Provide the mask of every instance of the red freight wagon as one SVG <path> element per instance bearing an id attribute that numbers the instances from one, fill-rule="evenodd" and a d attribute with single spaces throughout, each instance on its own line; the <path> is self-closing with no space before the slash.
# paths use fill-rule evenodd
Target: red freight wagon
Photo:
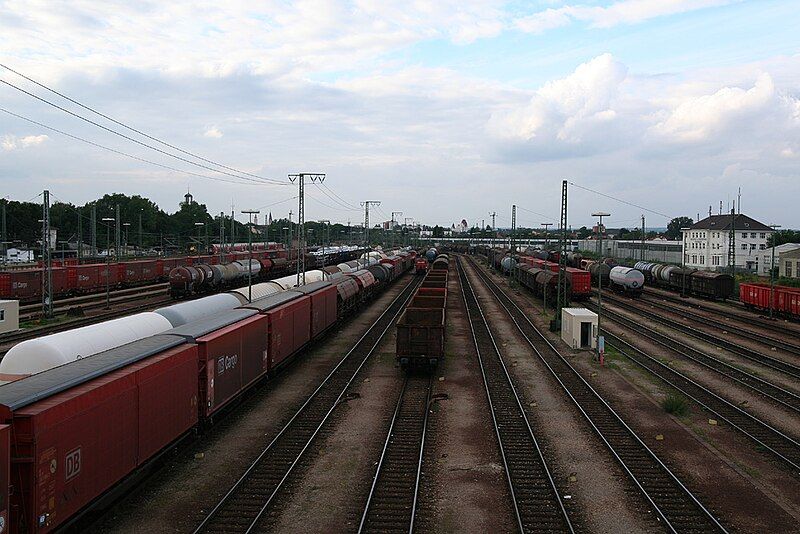
<path id="1" fill-rule="evenodd" d="M 337 307 L 338 305 L 338 316 L 343 316 L 358 304 L 358 295 L 360 291 L 360 286 L 352 277 L 342 277 L 334 281 L 337 290 L 338 298 Z"/>
<path id="2" fill-rule="evenodd" d="M 268 372 L 267 337 L 267 320 L 265 316 L 255 315 L 197 339 L 200 349 L 200 360 L 205 363 L 206 375 L 205 410 L 203 415 L 208 416 L 222 407 L 253 382 Z"/>
<path id="3" fill-rule="evenodd" d="M 268 354 L 270 371 L 275 369 L 310 341 L 311 299 L 295 291 L 286 291 L 258 300 L 243 307 L 255 310 L 268 317 Z"/>
<path id="4" fill-rule="evenodd" d="M 105 281 L 106 264 L 85 264 L 81 265 L 72 266 L 68 268 L 68 277 L 70 280 L 70 285 L 79 293 L 90 293 L 105 287 L 106 279 Z M 116 285 L 116 275 L 113 280 L 109 280 L 109 285 Z"/>
<path id="5" fill-rule="evenodd" d="M 311 283 L 291 290 L 309 296 L 311 301 L 310 337 L 313 339 L 317 338 L 336 322 L 337 318 L 337 292 L 336 287 L 329 282 L 325 281 Z"/>
<path id="6" fill-rule="evenodd" d="M 796 317 L 800 317 L 800 289 L 782 286 L 775 286 L 773 294 L 773 308 L 778 314 Z M 761 310 L 769 310 L 770 306 L 770 296 L 771 294 L 769 285 L 757 283 L 740 284 L 740 301 L 749 307 Z"/>
<path id="7" fill-rule="evenodd" d="M 258 366 L 263 365 L 263 352 L 266 341 L 266 331 L 263 327 L 260 333 L 251 336 L 253 329 L 258 333 L 259 324 L 252 325 L 248 323 L 246 339 L 244 342 L 242 331 L 238 329 L 244 322 L 255 315 L 255 311 L 247 309 L 235 309 L 216 314 L 207 318 L 192 322 L 165 332 L 168 335 L 180 337 L 198 345 L 199 403 L 200 416 L 206 417 L 220 409 L 243 390 L 242 366 L 244 361 L 253 357 L 255 351 Z M 243 353 L 243 342 L 256 344 L 251 348 L 247 347 Z M 252 369 L 252 365 L 248 362 L 248 369 Z"/>
<path id="8" fill-rule="evenodd" d="M 32 270 L 17 270 L 0 273 L 0 297 L 29 301 L 41 298 L 42 294 L 42 270 L 38 269 Z M 67 268 L 54 266 L 51 270 L 52 289 L 53 295 L 64 295 L 70 293 L 70 287 Z"/>
<path id="9" fill-rule="evenodd" d="M 175 345 L 175 337 L 157 336 L 142 343 L 138 342 L 38 374 L 4 386 L 0 392 L 0 421 L 11 426 L 11 459 L 0 467 L 0 471 L 11 472 L 10 503 L 10 532 L 48 532 L 57 528 L 91 502 L 197 424 L 197 346 L 188 344 Z M 132 354 L 130 346 L 143 348 L 143 352 Z"/>
<path id="10" fill-rule="evenodd" d="M 152 282 L 156 280 L 160 277 L 162 273 L 161 271 L 162 267 L 157 260 L 143 260 L 137 263 L 141 263 L 141 281 L 146 282 Z"/>
<path id="11" fill-rule="evenodd" d="M 142 281 L 142 266 L 140 262 L 122 262 L 117 264 L 119 282 L 126 285 L 138 283 Z"/>

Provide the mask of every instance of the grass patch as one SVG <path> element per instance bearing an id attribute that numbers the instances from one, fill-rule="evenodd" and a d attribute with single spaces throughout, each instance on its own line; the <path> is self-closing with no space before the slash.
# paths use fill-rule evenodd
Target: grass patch
<path id="1" fill-rule="evenodd" d="M 667 395 L 665 399 L 662 402 L 662 408 L 668 413 L 677 416 L 683 416 L 689 413 L 689 402 L 685 397 L 672 393 Z"/>

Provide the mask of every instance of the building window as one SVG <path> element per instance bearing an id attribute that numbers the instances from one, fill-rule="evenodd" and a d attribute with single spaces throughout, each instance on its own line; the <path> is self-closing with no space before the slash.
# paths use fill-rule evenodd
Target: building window
<path id="1" fill-rule="evenodd" d="M 756 244 L 752 243 L 750 245 L 750 250 L 755 250 L 756 248 Z"/>
<path id="2" fill-rule="evenodd" d="M 684 256 L 684 263 L 688 263 L 689 261 L 689 256 L 690 255 L 686 254 Z"/>
<path id="3" fill-rule="evenodd" d="M 705 265 L 704 257 L 702 254 L 700 257 L 700 263 L 701 265 Z"/>
<path id="4" fill-rule="evenodd" d="M 4 309 L 0 309 L 0 322 L 4 322 L 4 315 L 5 311 Z"/>
<path id="5" fill-rule="evenodd" d="M 792 278 L 792 262 L 790 261 L 786 261 L 785 264 L 786 277 Z"/>
<path id="6" fill-rule="evenodd" d="M 756 238 L 756 235 L 758 235 L 754 232 L 753 232 L 750 234 L 751 238 Z"/>
<path id="7" fill-rule="evenodd" d="M 696 255 L 692 255 L 692 263 L 695 264 L 697 263 L 697 257 Z"/>
<path id="8" fill-rule="evenodd" d="M 766 249 L 766 245 L 762 243 L 763 244 L 759 244 L 759 248 L 760 250 L 764 250 Z"/>
<path id="9" fill-rule="evenodd" d="M 760 237 L 761 239 L 765 239 L 766 237 L 766 233 L 762 232 L 761 234 L 760 232 Z"/>
<path id="10" fill-rule="evenodd" d="M 741 249 L 746 251 L 748 247 L 747 248 L 747 244 L 742 244 L 741 247 Z"/>

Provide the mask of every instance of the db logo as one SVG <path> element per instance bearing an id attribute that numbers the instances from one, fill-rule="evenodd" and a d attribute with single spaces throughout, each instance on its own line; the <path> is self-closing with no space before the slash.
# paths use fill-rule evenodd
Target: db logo
<path id="1" fill-rule="evenodd" d="M 81 469 L 81 449 L 78 448 L 66 454 L 65 461 L 65 480 L 68 481 L 79 474 Z"/>

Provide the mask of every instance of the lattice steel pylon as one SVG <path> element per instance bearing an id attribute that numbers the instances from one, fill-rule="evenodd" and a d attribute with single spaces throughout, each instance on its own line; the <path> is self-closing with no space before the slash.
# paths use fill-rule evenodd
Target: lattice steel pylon
<path id="1" fill-rule="evenodd" d="M 50 241 L 50 197 L 48 189 L 43 191 L 42 214 L 42 258 L 43 266 L 45 271 L 42 277 L 42 303 L 43 315 L 46 317 L 52 317 L 53 311 L 52 279 L 52 263 Z"/>
<path id="2" fill-rule="evenodd" d="M 551 321 L 551 331 L 560 330 L 561 326 L 561 311 L 568 303 L 568 297 L 566 283 L 566 267 L 567 245 L 567 190 L 568 184 L 567 180 L 562 180 L 562 187 L 561 212 L 559 227 L 560 232 L 559 241 L 559 264 L 557 294 L 557 304 L 553 321 Z"/>
<path id="3" fill-rule="evenodd" d="M 512 280 L 515 278 L 516 271 L 515 266 L 515 254 L 516 220 L 516 210 L 517 206 L 514 204 L 512 208 L 511 229 L 510 240 L 509 239 L 511 259 L 510 266 L 511 270 L 510 274 Z"/>
<path id="4" fill-rule="evenodd" d="M 296 180 L 299 186 L 297 234 L 298 244 L 297 271 L 297 285 L 305 285 L 305 252 L 306 248 L 304 220 L 304 181 L 307 176 L 314 182 L 318 181 L 323 182 L 326 176 L 325 173 L 298 173 L 289 175 L 289 179 L 293 184 Z"/>
<path id="5" fill-rule="evenodd" d="M 728 254 L 728 265 L 731 275 L 735 275 L 735 260 L 736 252 L 735 235 L 735 231 L 736 213 L 734 207 L 731 211 L 731 220 L 729 233 Z"/>
<path id="6" fill-rule="evenodd" d="M 381 202 L 382 201 L 368 200 L 360 203 L 365 209 L 364 229 L 365 263 L 365 268 L 368 262 L 369 242 L 369 211 L 370 205 L 380 206 Z"/>

